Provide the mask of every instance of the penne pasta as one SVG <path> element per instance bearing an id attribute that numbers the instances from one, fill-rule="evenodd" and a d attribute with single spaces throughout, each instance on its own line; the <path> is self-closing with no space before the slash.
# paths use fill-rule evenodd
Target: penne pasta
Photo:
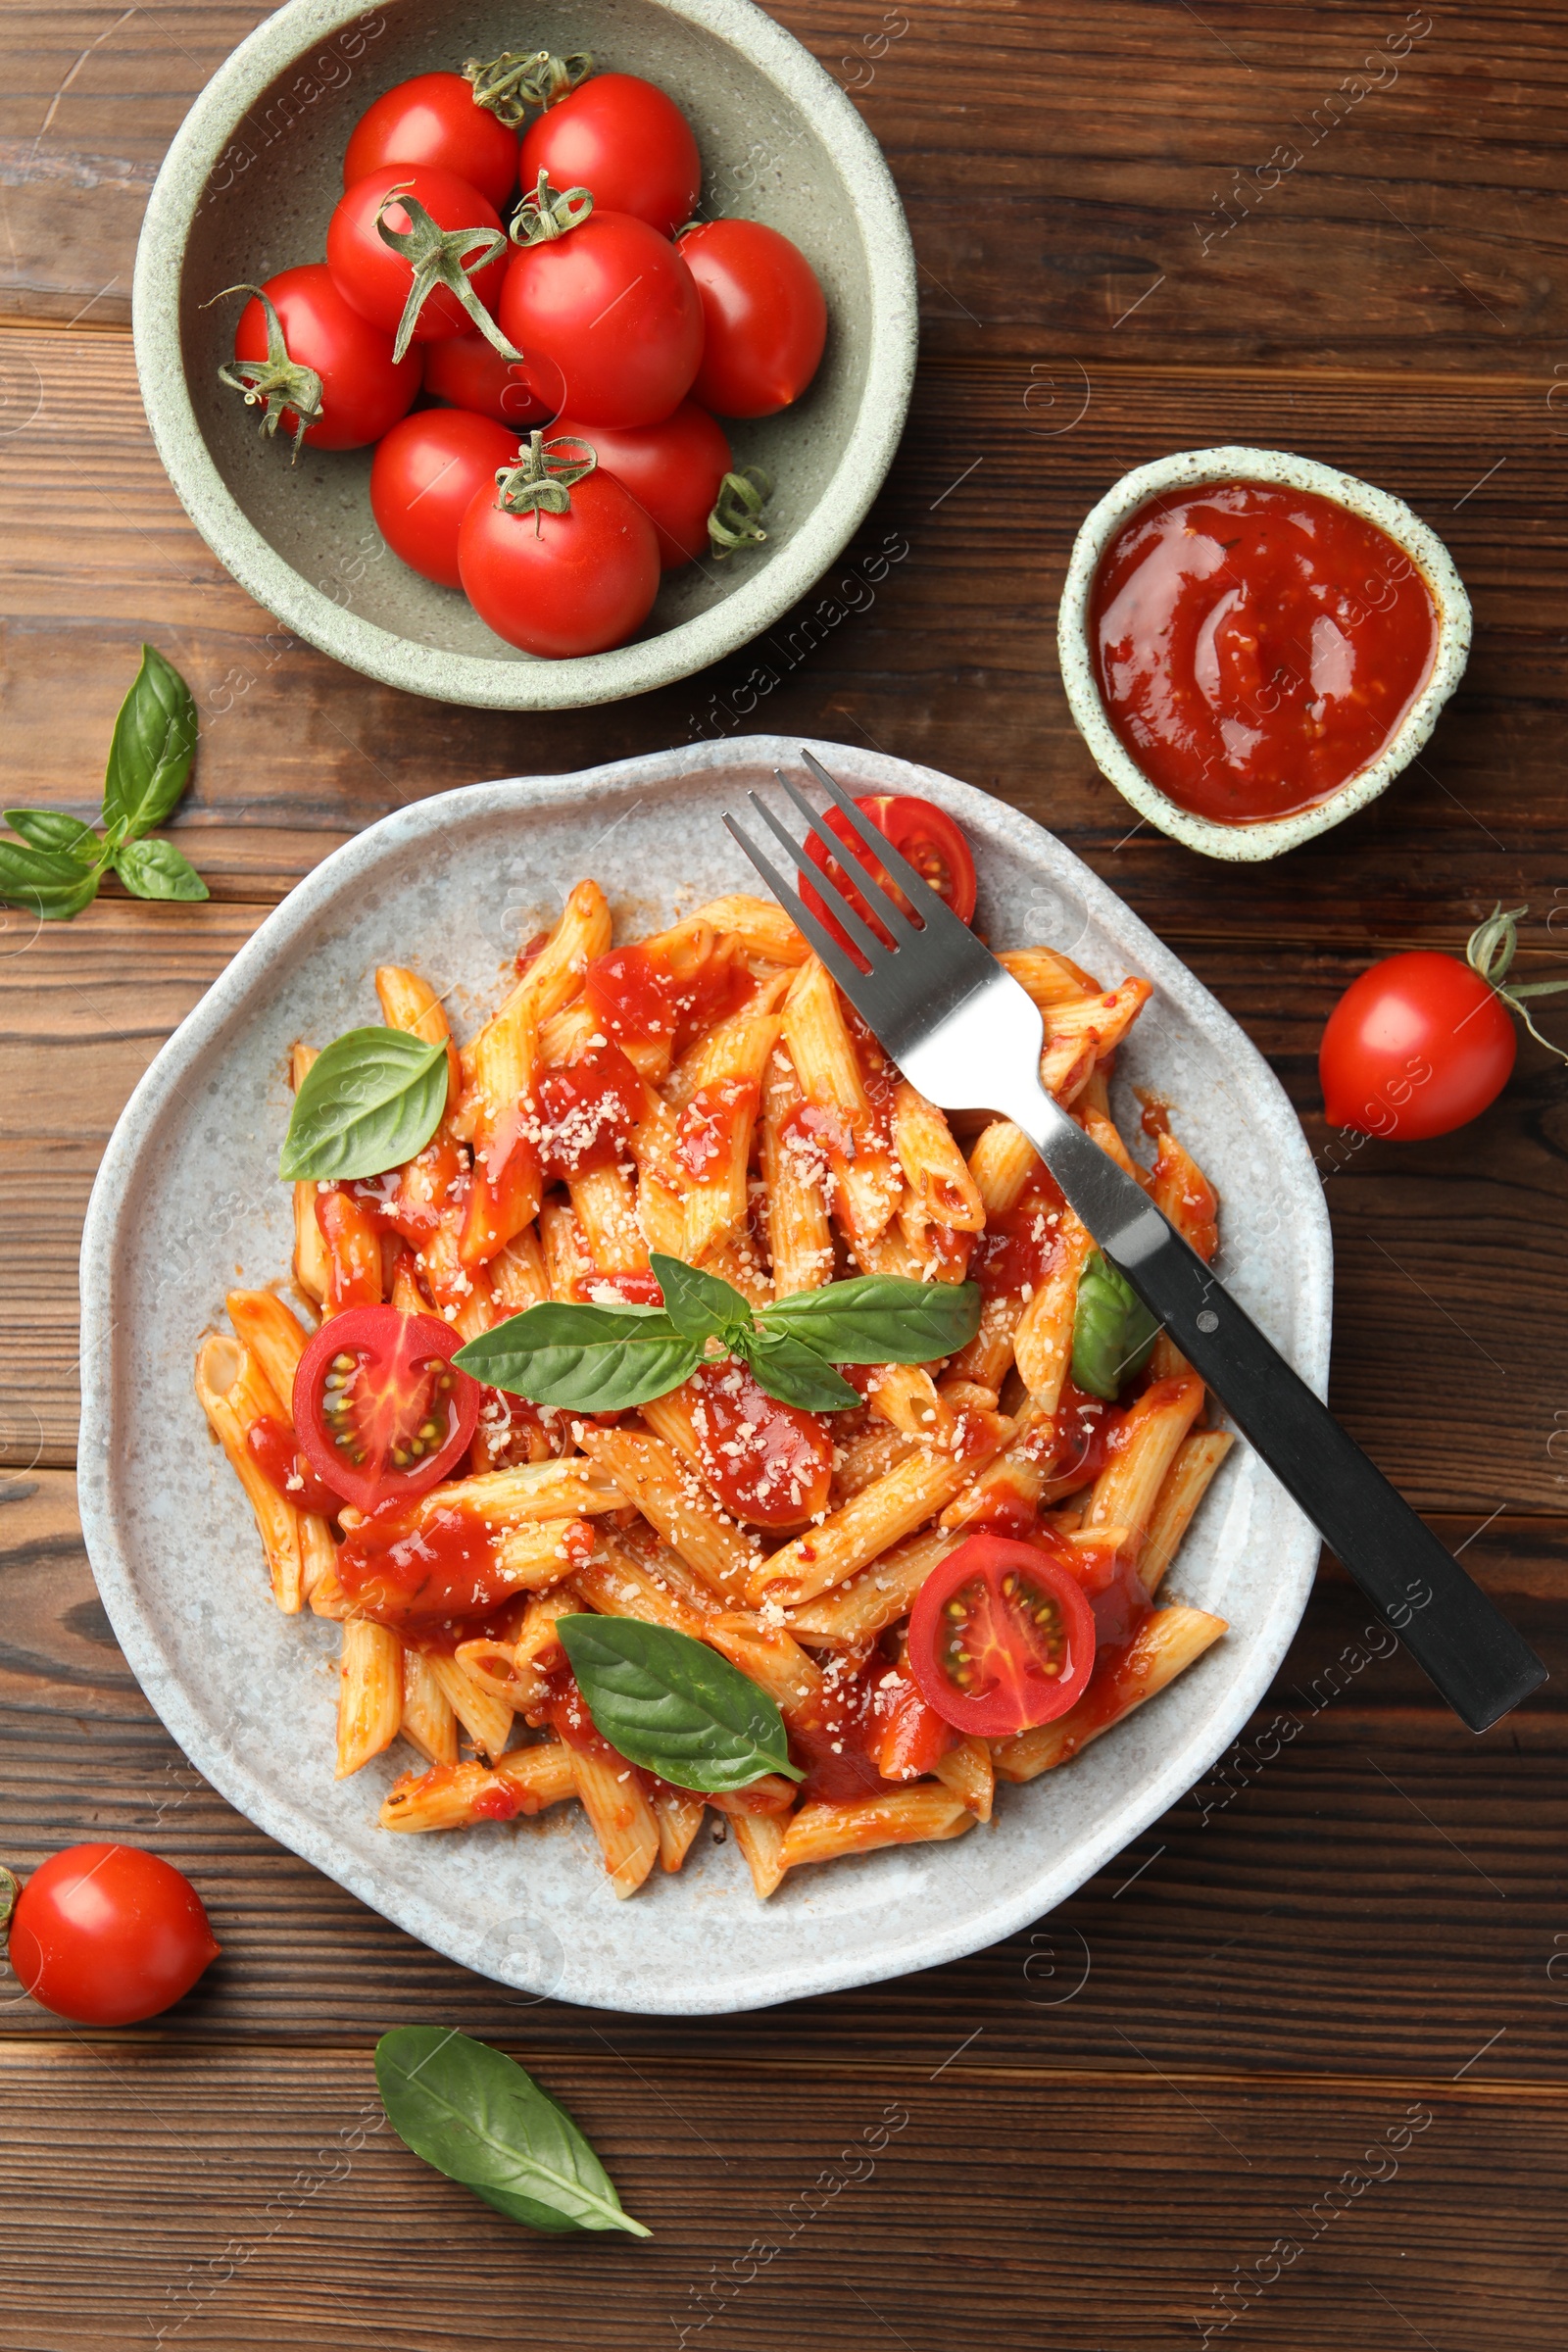
<path id="1" fill-rule="evenodd" d="M 1235 1442 L 1231 1431 L 1202 1430 L 1185 1438 L 1179 1445 L 1159 1486 L 1138 1561 L 1139 1576 L 1151 1596 L 1155 1592 L 1175 1556 L 1203 1494 Z"/>
<path id="2" fill-rule="evenodd" d="M 395 1633 L 363 1619 L 351 1618 L 343 1622 L 338 1704 L 336 1778 L 349 1776 L 390 1745 L 401 1728 L 404 1698 L 402 1660 L 403 1646 Z"/>
<path id="3" fill-rule="evenodd" d="M 405 1832 L 451 1830 L 529 1816 L 577 1794 L 567 1747 L 551 1740 L 512 1751 L 493 1769 L 480 1762 L 443 1764 L 423 1774 L 404 1774 L 387 1793 L 378 1822 L 383 1829 Z"/>
<path id="4" fill-rule="evenodd" d="M 781 1873 L 803 1865 L 898 1844 L 948 1840 L 973 1827 L 977 1814 L 959 1797 L 941 1787 L 925 1783 L 857 1803 L 804 1806 L 789 1819 L 780 1856 Z"/>
<path id="5" fill-rule="evenodd" d="M 1082 1699 L 1054 1721 L 991 1745 L 997 1773 L 1004 1782 L 1023 1783 L 1073 1758 L 1083 1747 L 1162 1689 L 1226 1632 L 1225 1620 L 1200 1610 L 1173 1606 L 1150 1612 L 1115 1664 L 1098 1662 Z"/>
<path id="6" fill-rule="evenodd" d="M 604 1758 L 571 1745 L 567 1751 L 575 1790 L 597 1838 L 611 1885 L 617 1899 L 626 1899 L 641 1886 L 661 1856 L 660 1826 L 636 1770 L 607 1750 Z"/>
<path id="7" fill-rule="evenodd" d="M 418 1650 L 405 1646 L 402 1659 L 403 1687 L 401 1733 L 432 1765 L 455 1765 L 458 1760 L 457 1716 L 432 1668 L 432 1661 Z"/>

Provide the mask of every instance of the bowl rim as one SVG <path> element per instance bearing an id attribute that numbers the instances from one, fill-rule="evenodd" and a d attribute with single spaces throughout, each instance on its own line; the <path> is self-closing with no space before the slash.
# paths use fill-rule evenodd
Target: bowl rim
<path id="1" fill-rule="evenodd" d="M 1468 595 L 1447 549 L 1438 535 L 1399 498 L 1323 462 L 1277 450 L 1230 444 L 1177 452 L 1127 471 L 1095 505 L 1076 533 L 1058 608 L 1057 646 L 1061 679 L 1072 716 L 1102 773 L 1150 823 L 1200 854 L 1232 862 L 1254 862 L 1279 855 L 1339 824 L 1377 798 L 1424 747 L 1445 705 L 1463 673 L 1471 645 L 1472 617 Z M 1101 698 L 1087 627 L 1088 607 L 1100 562 L 1111 537 L 1137 509 L 1164 490 L 1232 478 L 1291 486 L 1324 496 L 1383 529 L 1418 566 L 1432 594 L 1438 614 L 1438 643 L 1427 682 L 1379 757 L 1316 806 L 1280 817 L 1228 826 L 1182 808 L 1144 772 L 1113 730 Z"/>
<path id="2" fill-rule="evenodd" d="M 842 174 L 871 281 L 870 335 L 865 385 L 847 447 L 793 538 L 719 604 L 666 631 L 601 654 L 561 661 L 443 652 L 354 614 L 281 557 L 228 490 L 206 443 L 186 382 L 180 329 L 181 291 L 190 231 L 211 177 L 250 107 L 288 68 L 365 15 L 363 0 L 289 0 L 239 43 L 199 94 L 172 142 L 156 179 L 138 241 L 132 291 L 133 341 L 141 392 L 154 442 L 181 505 L 220 563 L 267 611 L 318 650 L 388 686 L 467 707 L 512 710 L 577 708 L 637 695 L 675 682 L 741 650 L 784 615 L 835 561 L 866 515 L 895 455 L 912 393 L 918 335 L 918 302 L 913 249 L 899 194 L 880 147 L 845 92 L 796 37 L 749 0 L 656 0 L 661 10 L 717 37 L 738 53 L 820 131 Z M 421 656 L 424 676 L 410 676 L 410 653 Z"/>
<path id="3" fill-rule="evenodd" d="M 1192 1729 L 1162 1742 L 1158 1758 L 1062 1853 L 1043 1824 L 1037 1866 L 1025 1883 L 945 1905 L 916 1935 L 860 1956 L 813 1938 L 811 1909 L 789 1955 L 746 1974 L 683 1980 L 677 1993 L 627 1978 L 541 1987 L 530 1974 L 480 1949 L 467 1917 L 406 1888 L 347 1846 L 284 1775 L 262 1776 L 228 1747 L 209 1712 L 210 1687 L 189 1687 L 167 1648 L 156 1604 L 141 1589 L 135 1564 L 140 1544 L 123 1508 L 123 1392 L 135 1386 L 122 1250 L 145 1203 L 135 1176 L 205 1055 L 220 1047 L 273 981 L 273 958 L 395 869 L 456 828 L 501 828 L 574 808 L 608 818 L 623 801 L 690 788 L 719 809 L 740 780 L 797 762 L 802 737 L 741 736 L 558 774 L 481 783 L 407 805 L 332 852 L 270 914 L 155 1057 L 121 1115 L 92 1190 L 81 1250 L 83 1424 L 81 1512 L 85 1543 L 114 1630 L 146 1695 L 198 1770 L 250 1820 L 435 1950 L 517 1989 L 648 2014 L 725 2014 L 886 1979 L 957 1959 L 1020 1930 L 1079 1887 L 1184 1793 L 1244 1730 L 1282 1663 L 1311 1591 L 1320 1538 L 1259 1465 L 1259 1490 L 1278 1494 L 1284 1524 L 1272 1538 L 1269 1609 Z M 1115 934 L 1118 954 L 1225 1052 L 1251 1118 L 1272 1129 L 1295 1271 L 1296 1323 L 1288 1351 L 1316 1394 L 1326 1395 L 1332 1311 L 1332 1242 L 1324 1192 L 1288 1096 L 1258 1049 L 1190 968 L 1063 843 L 1005 803 L 940 772 L 865 749 L 803 739 L 856 791 L 921 793 L 973 826 L 986 848 L 1016 858 Z"/>

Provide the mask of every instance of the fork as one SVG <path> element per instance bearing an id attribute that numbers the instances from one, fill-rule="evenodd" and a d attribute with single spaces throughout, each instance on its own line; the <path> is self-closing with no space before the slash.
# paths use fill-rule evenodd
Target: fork
<path id="1" fill-rule="evenodd" d="M 828 869 L 812 873 L 812 884 L 856 953 L 852 956 L 728 812 L 728 830 L 906 1078 L 944 1109 L 995 1111 L 1015 1123 L 1035 1147 L 1082 1223 L 1174 1342 L 1463 1722 L 1478 1734 L 1507 1713 L 1546 1678 L 1540 1658 L 1305 1385 L 1147 1195 L 1055 1102 L 1040 1081 L 1043 1016 L 1026 992 L 869 820 L 809 752 L 804 763 L 876 862 L 906 898 L 909 913 L 856 861 L 852 885 L 881 930 L 864 920 Z M 850 870 L 850 860 L 796 785 L 774 771 L 815 848 Z M 798 872 L 801 847 L 755 792 L 752 807 Z"/>

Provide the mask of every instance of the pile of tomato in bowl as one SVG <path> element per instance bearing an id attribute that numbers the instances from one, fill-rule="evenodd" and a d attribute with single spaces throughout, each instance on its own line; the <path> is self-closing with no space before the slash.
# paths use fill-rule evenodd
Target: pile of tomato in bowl
<path id="1" fill-rule="evenodd" d="M 462 592 L 496 636 L 531 655 L 564 660 L 621 646 L 649 618 L 663 573 L 699 561 L 725 562 L 765 540 L 766 472 L 737 460 L 723 422 L 770 417 L 795 402 L 817 372 L 829 324 L 823 290 L 800 247 L 766 223 L 736 218 L 696 221 L 703 169 L 689 121 L 664 90 L 635 74 L 594 72 L 592 58 L 534 52 L 416 75 L 390 88 L 358 119 L 343 154 L 343 193 L 327 225 L 324 259 L 296 264 L 250 287 L 221 381 L 260 414 L 263 433 L 298 451 L 374 448 L 368 491 L 375 524 L 393 554 L 427 581 Z"/>

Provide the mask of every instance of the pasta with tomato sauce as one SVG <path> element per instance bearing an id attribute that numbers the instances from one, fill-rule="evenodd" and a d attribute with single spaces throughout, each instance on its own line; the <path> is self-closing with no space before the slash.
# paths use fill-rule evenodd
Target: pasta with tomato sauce
<path id="1" fill-rule="evenodd" d="M 341 1623 L 337 1774 L 403 1747 L 379 1819 L 393 1833 L 475 1830 L 575 1802 L 588 1820 L 616 1896 L 682 1865 L 708 1810 L 724 1817 L 762 1897 L 796 1867 L 894 1844 L 951 1838 L 991 1818 L 996 1788 L 1059 1766 L 1155 1693 L 1226 1631 L 1217 1616 L 1162 1598 L 1159 1587 L 1231 1440 L 1209 1422 L 1203 1386 L 1100 1255 L 1024 1136 L 999 1118 L 959 1130 L 901 1077 L 779 908 L 744 895 L 714 902 L 655 936 L 616 944 L 603 891 L 580 881 L 553 928 L 526 945 L 495 1013 L 461 1044 L 435 992 L 412 969 L 376 972 L 382 1028 L 292 1055 L 297 1115 L 340 1050 L 397 1052 L 432 1125 L 417 1149 L 374 1173 L 296 1178 L 293 1286 L 228 1294 L 230 1332 L 208 1332 L 197 1349 L 197 1396 L 254 1511 L 275 1605 Z M 962 1344 L 919 1361 L 813 1363 L 843 1401 L 817 1410 L 771 1393 L 767 1339 L 699 1342 L 701 1360 L 634 1407 L 584 1413 L 471 1377 L 464 1348 L 541 1308 L 600 1308 L 609 1349 L 668 1329 L 670 1280 L 690 1268 L 759 1331 L 806 1332 L 801 1301 L 876 1278 L 882 1298 L 963 1298 Z M 689 1786 L 617 1750 L 596 1721 L 558 1628 L 580 1618 L 637 1621 L 742 1675 L 782 1744 L 741 1786 Z M 1216 1248 L 1216 1197 L 1157 1102 L 1146 1106 L 1139 1161 L 1112 1125 L 1106 1086 L 1117 1049 L 1151 992 L 1135 978 L 1110 989 L 1042 946 L 1004 956 L 1044 1012 L 1046 1082 L 1206 1256 Z"/>

